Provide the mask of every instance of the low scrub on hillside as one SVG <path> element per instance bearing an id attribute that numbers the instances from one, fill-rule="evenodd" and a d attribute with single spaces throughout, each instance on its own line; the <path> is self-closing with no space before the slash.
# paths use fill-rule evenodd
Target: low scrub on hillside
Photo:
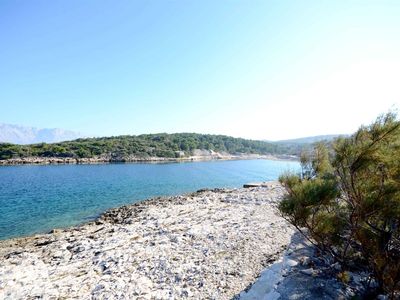
<path id="1" fill-rule="evenodd" d="M 0 143 L 0 159 L 18 158 L 35 156 L 42 157 L 60 157 L 89 158 L 97 156 L 106 155 L 113 157 L 120 158 L 126 157 L 132 155 L 139 157 L 165 157 L 172 158 L 181 156 L 183 151 L 185 156 L 191 155 L 194 149 L 200 149 L 211 150 L 219 152 L 226 152 L 231 154 L 240 153 L 273 154 L 282 153 L 279 146 L 268 142 L 249 140 L 220 135 L 208 135 L 189 133 L 180 133 L 178 134 L 151 134 L 135 136 L 126 136 L 80 139 L 71 141 L 49 144 L 44 143 L 28 145 L 20 145 Z"/>
<path id="2" fill-rule="evenodd" d="M 300 175 L 286 174 L 279 179 L 289 193 L 280 204 L 280 212 L 311 241 L 320 249 L 331 256 L 346 270 L 367 270 L 377 284 L 377 293 L 385 292 L 393 299 L 400 297 L 400 122 L 393 112 L 380 117 L 370 126 L 362 127 L 350 137 L 336 140 L 332 149 L 328 150 L 323 144 L 316 145 L 313 151 L 303 154 L 301 158 L 302 171 Z"/>

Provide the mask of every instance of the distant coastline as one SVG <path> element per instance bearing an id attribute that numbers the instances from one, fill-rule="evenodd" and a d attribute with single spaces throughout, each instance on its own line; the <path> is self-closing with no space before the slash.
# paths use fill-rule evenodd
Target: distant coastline
<path id="1" fill-rule="evenodd" d="M 164 157 L 139 157 L 135 156 L 119 157 L 102 156 L 87 158 L 56 157 L 31 157 L 15 158 L 0 160 L 0 166 L 21 165 L 44 165 L 79 164 L 97 164 L 120 163 L 144 163 L 180 162 L 208 161 L 211 160 L 241 160 L 256 159 L 279 160 L 283 160 L 294 161 L 298 160 L 298 156 L 281 154 L 277 155 L 267 154 L 262 155 L 260 154 L 231 154 L 214 152 L 209 154 L 196 155 L 176 158 Z"/>
<path id="2" fill-rule="evenodd" d="M 300 154 L 303 146 L 286 146 L 263 141 L 248 140 L 221 135 L 213 135 L 192 133 L 160 134 L 149 134 L 134 136 L 124 136 L 80 139 L 57 143 L 46 143 L 23 145 L 0 143 L 0 165 L 47 164 L 90 164 L 136 162 L 178 162 L 212 160 L 264 159 L 295 160 Z"/>

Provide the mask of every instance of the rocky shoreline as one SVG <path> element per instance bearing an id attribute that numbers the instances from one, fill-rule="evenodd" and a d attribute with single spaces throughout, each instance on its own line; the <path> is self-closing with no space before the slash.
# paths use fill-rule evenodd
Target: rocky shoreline
<path id="1" fill-rule="evenodd" d="M 101 156 L 89 158 L 56 157 L 33 157 L 15 158 L 0 160 L 0 166 L 15 165 L 42 165 L 55 164 L 53 165 L 62 164 L 95 164 L 118 163 L 146 163 L 179 162 L 201 161 L 214 160 L 233 160 L 256 159 L 281 160 L 298 160 L 297 156 L 285 155 L 270 155 L 248 154 L 237 154 L 239 155 L 223 154 L 214 152 L 213 154 L 203 155 L 197 155 L 177 158 L 159 157 L 145 157 L 131 156 L 123 157 Z"/>
<path id="2" fill-rule="evenodd" d="M 96 221 L 74 228 L 55 230 L 50 234 L 0 241 L 0 299 L 56 298 L 95 299 L 229 299 L 239 294 L 254 282 L 262 270 L 280 257 L 289 243 L 294 230 L 276 213 L 276 206 L 285 191 L 278 183 L 272 182 L 261 187 L 237 189 L 205 190 L 187 195 L 153 199 L 107 211 Z"/>

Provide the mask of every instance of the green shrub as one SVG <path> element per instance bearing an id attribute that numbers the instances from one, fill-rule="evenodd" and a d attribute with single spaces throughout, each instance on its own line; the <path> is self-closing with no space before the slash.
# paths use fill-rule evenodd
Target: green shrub
<path id="1" fill-rule="evenodd" d="M 400 123 L 392 112 L 380 117 L 368 127 L 362 127 L 351 137 L 338 139 L 334 145 L 334 150 L 332 154 L 321 144 L 317 144 L 313 152 L 303 155 L 301 159 L 302 174 L 298 175 L 285 174 L 279 179 L 288 192 L 279 207 L 282 214 L 319 248 L 329 254 L 345 268 L 366 266 L 376 280 L 381 290 L 386 292 L 393 298 L 400 294 Z"/>

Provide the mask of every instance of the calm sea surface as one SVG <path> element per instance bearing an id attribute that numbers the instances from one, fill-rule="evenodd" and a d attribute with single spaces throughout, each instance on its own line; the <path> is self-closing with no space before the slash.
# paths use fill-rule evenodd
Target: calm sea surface
<path id="1" fill-rule="evenodd" d="M 246 182 L 276 180 L 281 173 L 288 170 L 297 171 L 299 167 L 298 162 L 261 160 L 239 160 L 237 161 L 216 161 L 160 164 L 114 164 L 92 165 L 24 166 L 6 166 L 0 167 L 0 239 L 15 237 L 47 232 L 53 228 L 75 225 L 95 218 L 106 209 L 131 203 L 151 197 L 163 195 L 174 195 L 194 191 L 203 188 L 230 187 L 240 187 Z"/>

